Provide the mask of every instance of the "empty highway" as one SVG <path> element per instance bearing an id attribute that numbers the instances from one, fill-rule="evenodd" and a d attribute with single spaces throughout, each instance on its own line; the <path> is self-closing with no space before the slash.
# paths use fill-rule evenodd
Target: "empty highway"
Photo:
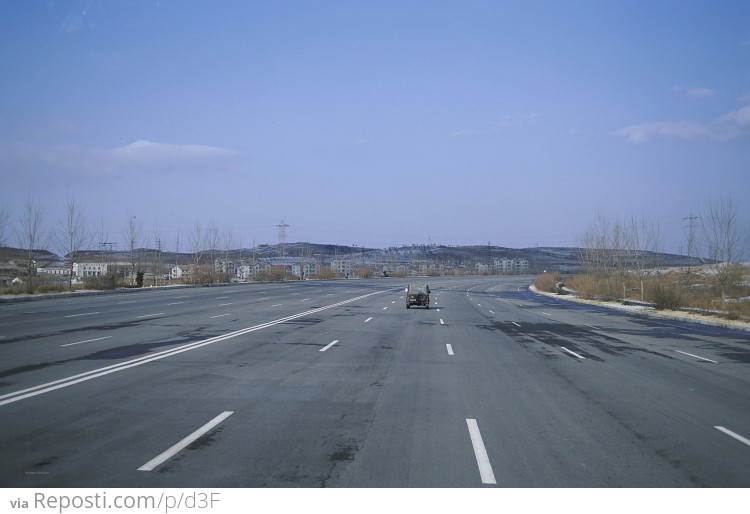
<path id="1" fill-rule="evenodd" d="M 432 292 L 430 309 L 405 308 L 404 291 L 409 279 L 350 280 L 164 289 L 0 304 L 0 486 L 14 487 L 750 487 L 750 333 L 632 315 L 537 295 L 528 290 L 529 277 L 443 277 L 428 280 Z"/>

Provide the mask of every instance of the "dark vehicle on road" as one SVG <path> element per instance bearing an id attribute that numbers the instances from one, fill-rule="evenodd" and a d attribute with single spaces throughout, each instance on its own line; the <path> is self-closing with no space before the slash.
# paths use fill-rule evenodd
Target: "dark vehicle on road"
<path id="1" fill-rule="evenodd" d="M 410 284 L 406 290 L 406 308 L 409 309 L 412 305 L 423 306 L 429 310 L 429 301 L 430 290 L 428 285 L 424 285 Z"/>

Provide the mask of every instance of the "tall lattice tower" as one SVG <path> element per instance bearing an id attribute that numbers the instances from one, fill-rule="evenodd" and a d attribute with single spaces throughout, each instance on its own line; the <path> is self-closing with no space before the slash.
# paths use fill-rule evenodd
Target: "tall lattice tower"
<path id="1" fill-rule="evenodd" d="M 285 220 L 281 220 L 281 221 L 277 226 L 279 230 L 278 234 L 279 244 L 279 251 L 280 257 L 285 257 L 284 248 L 286 237 L 286 229 L 290 226 L 283 221 Z"/>

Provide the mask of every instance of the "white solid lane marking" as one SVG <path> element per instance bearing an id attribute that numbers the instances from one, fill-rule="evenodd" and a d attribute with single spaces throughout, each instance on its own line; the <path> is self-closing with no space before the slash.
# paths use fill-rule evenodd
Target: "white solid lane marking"
<path id="1" fill-rule="evenodd" d="M 480 476 L 483 484 L 496 484 L 495 478 L 487 452 L 480 433 L 476 419 L 466 419 L 466 421 L 470 435 L 480 473 Z"/>
<path id="2" fill-rule="evenodd" d="M 163 313 L 153 313 L 155 314 L 151 314 L 139 316 L 138 315 L 136 319 L 138 319 L 152 317 L 163 315 L 165 314 Z"/>
<path id="3" fill-rule="evenodd" d="M 283 305 L 284 304 L 274 304 L 276 305 L 272 305 L 271 307 L 275 307 Z"/>
<path id="4" fill-rule="evenodd" d="M 161 464 L 165 462 L 189 445 L 211 430 L 228 417 L 234 413 L 231 411 L 226 411 L 213 419 L 191 434 L 139 468 L 138 471 L 151 471 Z"/>
<path id="5" fill-rule="evenodd" d="M 325 352 L 326 351 L 340 341 L 336 340 L 334 340 L 323 348 L 318 351 L 323 352 Z"/>
<path id="6" fill-rule="evenodd" d="M 100 312 L 87 312 L 89 313 L 85 313 L 70 315 L 66 315 L 65 318 L 72 318 L 76 317 L 85 316 L 91 315 L 100 314 Z"/>
<path id="7" fill-rule="evenodd" d="M 595 330 L 600 330 L 595 326 L 587 324 L 583 324 L 586 326 Z"/>
<path id="8" fill-rule="evenodd" d="M 521 325 L 517 323 L 512 321 L 511 323 L 515 325 L 520 328 L 521 326 Z"/>
<path id="9" fill-rule="evenodd" d="M 560 347 L 562 350 L 580 359 L 585 359 L 584 357 L 564 347 Z"/>
<path id="10" fill-rule="evenodd" d="M 226 299 L 230 297 L 228 296 L 221 296 L 223 297 L 218 297 L 214 299 L 220 300 L 218 299 Z"/>
<path id="11" fill-rule="evenodd" d="M 172 303 L 168 303 L 167 306 L 177 305 L 186 303 L 184 302 L 174 302 Z"/>
<path id="12" fill-rule="evenodd" d="M 226 314 L 224 314 L 212 316 L 209 318 L 212 319 L 222 317 L 229 316 L 230 314 L 228 313 Z"/>
<path id="13" fill-rule="evenodd" d="M 71 343 L 61 345 L 59 346 L 64 347 L 76 345 L 85 343 L 97 341 L 107 339 L 113 337 L 111 336 L 104 336 L 106 337 L 102 337 L 83 341 Z"/>
<path id="14" fill-rule="evenodd" d="M 692 354 L 678 350 L 674 351 L 685 355 L 686 355 L 705 361 L 713 363 L 718 363 L 718 362 L 713 360 L 702 357 Z"/>
<path id="15" fill-rule="evenodd" d="M 714 428 L 747 445 L 750 446 L 750 440 L 722 426 L 714 426 Z"/>
<path id="16" fill-rule="evenodd" d="M 367 323 L 374 318 L 370 317 L 368 318 L 363 322 Z"/>
<path id="17" fill-rule="evenodd" d="M 454 351 L 453 353 L 452 345 L 450 344 L 446 344 L 448 354 L 451 356 L 454 356 Z"/>
<path id="18" fill-rule="evenodd" d="M 231 339 L 243 335 L 268 328 L 282 323 L 341 306 L 375 295 L 384 293 L 387 291 L 377 291 L 325 306 L 316 308 L 299 313 L 206 339 L 187 344 L 127 361 L 56 380 L 6 394 L 0 396 L 0 406 L 20 401 L 101 377 L 128 369 L 173 356 L 199 348 Z"/>
<path id="19" fill-rule="evenodd" d="M 233 303 L 226 303 L 222 304 L 217 305 L 219 306 L 226 306 L 233 305 Z"/>

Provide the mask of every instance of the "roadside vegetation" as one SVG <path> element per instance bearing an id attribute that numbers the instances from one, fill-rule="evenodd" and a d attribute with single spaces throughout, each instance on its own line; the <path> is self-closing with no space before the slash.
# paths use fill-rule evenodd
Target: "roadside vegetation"
<path id="1" fill-rule="evenodd" d="M 539 290 L 561 294 L 573 293 L 582 298 L 601 301 L 640 302 L 661 310 L 680 310 L 738 320 L 750 321 L 750 266 L 740 260 L 742 249 L 747 237 L 738 224 L 736 213 L 731 201 L 711 202 L 701 216 L 690 216 L 686 232 L 688 253 L 683 266 L 666 268 L 659 261 L 661 250 L 661 237 L 658 225 L 634 218 L 624 222 L 600 216 L 581 238 L 580 251 L 581 273 L 562 278 L 559 274 L 544 274 L 536 277 L 534 284 Z"/>

